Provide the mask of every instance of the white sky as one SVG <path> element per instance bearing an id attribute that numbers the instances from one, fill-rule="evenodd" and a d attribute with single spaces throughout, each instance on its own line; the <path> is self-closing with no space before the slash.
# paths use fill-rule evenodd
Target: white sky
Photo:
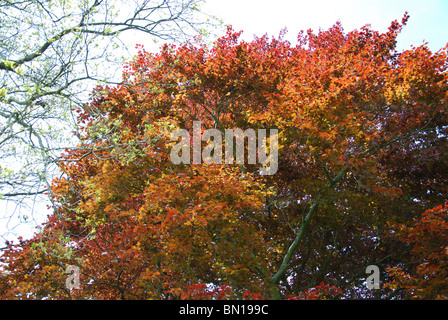
<path id="1" fill-rule="evenodd" d="M 206 0 L 203 8 L 221 18 L 227 24 L 231 24 L 236 31 L 243 30 L 243 38 L 251 41 L 253 34 L 260 36 L 266 33 L 276 37 L 282 28 L 287 27 L 288 31 L 287 39 L 293 42 L 300 30 L 306 30 L 310 28 L 316 31 L 320 28 L 327 29 L 339 20 L 347 32 L 361 27 L 367 24 L 371 24 L 372 28 L 382 32 L 386 31 L 392 21 L 396 19 L 400 21 L 406 10 L 410 15 L 410 20 L 398 39 L 398 46 L 400 50 L 410 48 L 411 44 L 418 46 L 422 44 L 424 40 L 429 42 L 429 46 L 434 52 L 445 46 L 448 41 L 448 0 Z"/>

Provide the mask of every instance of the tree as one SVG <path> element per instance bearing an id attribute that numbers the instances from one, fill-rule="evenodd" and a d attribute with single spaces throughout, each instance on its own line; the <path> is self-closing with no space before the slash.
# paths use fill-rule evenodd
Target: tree
<path id="1" fill-rule="evenodd" d="M 122 55 L 127 55 L 127 43 L 122 43 L 125 35 L 137 34 L 141 37 L 171 41 L 179 41 L 205 31 L 204 27 L 216 25 L 216 19 L 207 16 L 200 11 L 200 0 L 149 0 L 129 1 L 123 6 L 123 1 L 107 0 L 90 0 L 74 1 L 66 0 L 24 1 L 4 0 L 0 5 L 0 111 L 0 158 L 2 162 L 0 169 L 0 199 L 19 203 L 43 195 L 50 185 L 53 177 L 58 174 L 57 162 L 65 148 L 75 146 L 78 138 L 71 132 L 79 130 L 72 110 L 83 106 L 97 81 L 117 83 L 117 66 L 122 64 Z"/>
<path id="2" fill-rule="evenodd" d="M 447 240 L 448 222 L 447 224 L 448 205 L 446 204 L 425 211 L 421 216 L 416 219 L 412 225 L 407 225 L 401 224 L 394 227 L 399 232 L 392 235 L 400 240 L 411 248 L 408 258 L 409 262 L 403 266 L 399 266 L 393 267 L 388 270 L 391 276 L 391 281 L 387 283 L 387 286 L 395 291 L 413 299 L 448 299 L 448 287 L 446 281 L 447 277 L 448 251 Z"/>
<path id="3" fill-rule="evenodd" d="M 0 283 L 4 298 L 110 298 L 114 299 L 263 298 L 353 298 L 390 295 L 390 287 L 371 293 L 362 288 L 367 265 L 376 264 L 382 269 L 408 263 L 409 248 L 390 236 L 398 222 L 409 223 L 412 218 L 444 201 L 446 184 L 437 168 L 447 165 L 442 156 L 425 163 L 420 156 L 445 152 L 434 147 L 443 145 L 447 135 L 447 49 L 432 54 L 424 45 L 399 53 L 395 49 L 396 37 L 408 18 L 406 14 L 401 23 L 393 21 L 387 33 L 379 33 L 367 27 L 345 33 L 340 23 L 325 31 L 300 33 L 298 46 L 293 46 L 281 37 L 270 39 L 266 36 L 247 42 L 239 40 L 240 33 L 231 29 L 211 47 L 198 40 L 178 46 L 165 45 L 158 54 L 150 54 L 142 47 L 137 56 L 124 67 L 122 85 L 97 87 L 88 106 L 78 110 L 80 124 L 83 128 L 80 147 L 66 150 L 60 164 L 65 176 L 53 181 L 54 212 L 41 231 L 32 239 L 9 245 L 1 260 L 6 265 Z M 203 129 L 247 129 L 279 129 L 278 173 L 271 175 L 259 175 L 262 164 L 172 164 L 169 153 L 175 143 L 170 135 L 177 128 L 186 129 L 193 136 L 193 121 L 201 121 Z M 69 291 L 64 285 L 66 265 L 77 265 L 81 272 L 81 289 Z M 429 171 L 436 178 L 419 187 L 414 184 L 424 180 Z M 402 172 L 415 172 L 415 178 L 405 176 Z"/>

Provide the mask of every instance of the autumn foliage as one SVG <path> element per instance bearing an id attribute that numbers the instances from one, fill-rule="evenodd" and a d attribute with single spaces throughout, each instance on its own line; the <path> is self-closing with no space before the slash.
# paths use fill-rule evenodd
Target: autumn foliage
<path id="1" fill-rule="evenodd" d="M 404 267 L 394 267 L 389 269 L 389 273 L 392 275 L 393 279 L 387 286 L 391 288 L 404 290 L 412 299 L 448 299 L 448 226 L 448 203 L 426 211 L 421 216 L 417 218 L 411 226 L 402 225 L 395 227 L 398 231 L 397 237 L 412 248 L 410 252 L 412 258 L 412 262 Z"/>
<path id="2" fill-rule="evenodd" d="M 196 39 L 179 46 L 164 45 L 157 54 L 147 53 L 141 45 L 138 55 L 124 67 L 122 85 L 95 88 L 90 103 L 79 112 L 82 144 L 65 152 L 60 162 L 63 177 L 53 180 L 51 192 L 54 204 L 48 221 L 32 239 L 10 244 L 1 257 L 0 297 L 4 299 L 79 299 L 320 299 L 380 297 L 411 298 L 447 298 L 447 206 L 442 206 L 448 198 L 448 144 L 448 98 L 447 47 L 433 54 L 424 44 L 399 53 L 395 48 L 397 36 L 408 19 L 407 14 L 401 22 L 394 21 L 387 32 L 381 33 L 366 27 L 346 33 L 339 22 L 328 30 L 300 32 L 295 47 L 281 36 L 271 39 L 265 36 L 249 42 L 240 40 L 240 33 L 231 29 L 211 47 Z M 192 131 L 192 121 L 202 121 L 203 128 L 279 129 L 278 173 L 262 177 L 259 164 L 173 164 L 170 160 L 171 132 L 178 127 Z M 380 290 L 365 290 L 366 266 L 376 264 L 382 269 Z M 67 265 L 80 266 L 81 289 L 66 289 Z"/>

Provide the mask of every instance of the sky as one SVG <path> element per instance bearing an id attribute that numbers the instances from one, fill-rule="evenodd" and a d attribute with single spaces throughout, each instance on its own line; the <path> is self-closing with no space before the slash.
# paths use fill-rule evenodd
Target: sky
<path id="1" fill-rule="evenodd" d="M 399 36 L 397 45 L 399 50 L 409 49 L 411 45 L 420 46 L 425 40 L 431 50 L 436 51 L 447 45 L 448 41 L 448 0 L 224 0 L 206 0 L 203 9 L 221 18 L 225 24 L 231 24 L 236 31 L 243 30 L 243 39 L 251 40 L 254 34 L 260 36 L 266 34 L 277 37 L 281 29 L 286 27 L 288 31 L 286 39 L 294 43 L 299 31 L 311 29 L 318 32 L 319 28 L 328 29 L 338 21 L 340 21 L 346 32 L 360 28 L 369 23 L 372 28 L 381 32 L 385 32 L 395 18 L 400 21 L 406 11 L 411 15 L 407 25 Z"/>

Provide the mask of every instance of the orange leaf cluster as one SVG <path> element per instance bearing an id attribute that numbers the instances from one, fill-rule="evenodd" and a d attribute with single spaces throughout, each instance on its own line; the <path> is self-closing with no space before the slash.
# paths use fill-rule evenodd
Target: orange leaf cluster
<path id="1" fill-rule="evenodd" d="M 366 265 L 378 263 L 381 268 L 411 273 L 410 290 L 423 289 L 422 297 L 445 295 L 446 227 L 446 207 L 436 207 L 446 201 L 448 161 L 448 98 L 447 47 L 433 54 L 425 45 L 399 53 L 395 48 L 396 38 L 408 19 L 406 14 L 401 22 L 394 21 L 387 32 L 381 33 L 366 27 L 346 33 L 339 22 L 327 30 L 300 32 L 296 47 L 281 37 L 270 39 L 266 36 L 248 42 L 240 40 L 241 33 L 230 29 L 210 47 L 196 39 L 181 45 L 165 45 L 155 54 L 147 53 L 141 45 L 138 54 L 124 66 L 122 85 L 94 88 L 89 104 L 78 110 L 82 144 L 66 151 L 60 163 L 63 176 L 52 182 L 53 211 L 41 230 L 31 239 L 9 245 L 0 258 L 0 297 L 6 299 L 225 299 L 299 298 L 307 299 L 372 297 L 361 289 Z M 203 129 L 279 129 L 278 172 L 271 176 L 260 176 L 261 164 L 174 164 L 170 161 L 171 133 L 176 129 L 185 129 L 193 136 L 193 121 L 200 121 Z M 69 290 L 65 285 L 67 265 L 79 266 L 81 288 Z M 420 260 L 416 270 L 409 254 L 409 245 Z M 395 288 L 380 289 L 380 295 Z M 426 211 L 421 220 L 413 220 Z"/>

